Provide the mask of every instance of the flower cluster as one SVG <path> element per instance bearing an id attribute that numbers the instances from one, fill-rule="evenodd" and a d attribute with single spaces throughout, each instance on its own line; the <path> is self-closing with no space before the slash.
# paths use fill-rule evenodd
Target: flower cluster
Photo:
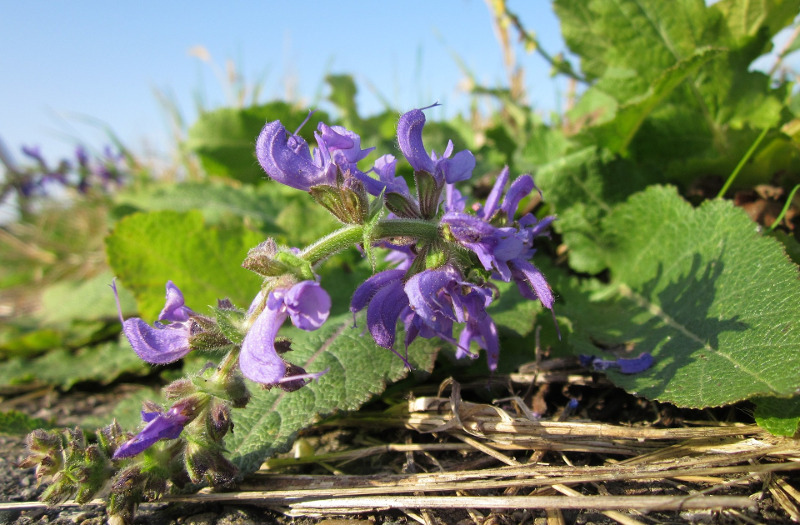
<path id="1" fill-rule="evenodd" d="M 490 370 L 496 370 L 500 356 L 499 333 L 488 308 L 498 297 L 498 288 L 492 281 L 514 282 L 524 298 L 537 300 L 552 311 L 555 298 L 542 273 L 531 263 L 536 238 L 546 234 L 553 217 L 538 220 L 529 212 L 518 217 L 519 204 L 536 189 L 530 175 L 523 175 L 509 183 L 509 169 L 502 169 L 486 203 L 467 209 L 466 200 L 455 186 L 470 179 L 477 163 L 471 151 L 457 151 L 451 140 L 441 155 L 425 149 L 422 134 L 426 119 L 422 109 L 401 115 L 396 133 L 400 151 L 413 170 L 414 192 L 399 171 L 399 159 L 388 153 L 377 158 L 367 170 L 362 166 L 374 148 L 361 149 L 361 138 L 349 129 L 320 123 L 314 134 L 317 146 L 313 151 L 305 140 L 276 121 L 266 123 L 255 144 L 258 161 L 273 181 L 307 192 L 341 222 L 342 227 L 303 249 L 281 246 L 270 238 L 251 249 L 241 266 L 262 276 L 264 282 L 246 310 L 223 298 L 207 316 L 186 305 L 182 291 L 171 280 L 166 283 L 166 301 L 156 321 L 122 317 L 116 286 L 112 283 L 124 334 L 139 358 L 160 366 L 178 361 L 193 352 L 223 355 L 218 364 L 209 363 L 197 375 L 174 382 L 163 389 L 169 408 L 149 403 L 142 412 L 143 427 L 135 436 L 109 426 L 103 446 L 93 447 L 65 434 L 42 434 L 31 437 L 31 456 L 26 464 L 39 466 L 41 475 L 56 478 L 53 501 L 82 490 L 82 499 L 110 485 L 110 511 L 129 516 L 143 495 L 163 493 L 168 483 L 207 482 L 222 486 L 234 480 L 236 469 L 224 455 L 224 438 L 232 428 L 231 409 L 244 408 L 250 400 L 248 380 L 262 387 L 294 392 L 325 374 L 326 370 L 309 371 L 287 358 L 292 342 L 278 334 L 287 319 L 300 330 L 317 330 L 327 321 L 333 303 L 314 270 L 334 253 L 354 246 L 373 261 L 375 248 L 388 249 L 392 267 L 376 273 L 355 289 L 349 304 L 353 315 L 366 309 L 366 328 L 377 345 L 393 351 L 410 369 L 408 346 L 417 338 L 439 338 L 454 345 L 457 357 L 478 357 L 477 348 L 485 350 Z M 404 352 L 395 348 L 400 323 L 404 328 Z M 88 167 L 86 157 L 79 155 L 79 166 Z"/>
<path id="2" fill-rule="evenodd" d="M 477 163 L 469 150 L 454 152 L 453 142 L 449 142 L 442 155 L 425 150 L 422 134 L 426 119 L 422 110 L 416 109 L 403 114 L 398 121 L 397 139 L 400 150 L 413 169 L 417 195 L 412 196 L 407 181 L 396 173 L 397 159 L 389 154 L 378 157 L 370 170 L 362 171 L 355 165 L 371 151 L 362 149 L 359 135 L 340 127 L 329 127 L 321 123 L 314 134 L 318 146 L 312 153 L 307 143 L 295 133 L 290 135 L 280 122 L 267 122 L 257 141 L 257 158 L 269 176 L 277 182 L 309 192 L 346 224 L 363 224 L 370 220 L 366 211 L 376 206 L 342 204 L 346 199 L 352 203 L 366 203 L 371 194 L 392 212 L 378 224 L 384 237 L 400 236 L 411 237 L 413 241 L 398 252 L 404 267 L 376 273 L 356 290 L 351 302 L 352 313 L 367 309 L 367 327 L 376 344 L 396 352 L 407 363 L 407 347 L 417 337 L 438 337 L 456 345 L 458 356 L 476 356 L 470 349 L 472 343 L 487 351 L 489 369 L 496 369 L 499 355 L 499 344 L 496 326 L 486 310 L 497 294 L 488 280 L 514 281 L 525 298 L 537 300 L 552 311 L 554 296 L 543 275 L 530 261 L 534 251 L 534 238 L 546 234 L 553 217 L 538 220 L 530 213 L 516 218 L 519 203 L 535 189 L 532 177 L 525 174 L 513 181 L 507 191 L 509 169 L 503 169 L 484 206 L 478 206 L 473 215 L 465 212 L 465 200 L 454 185 L 469 179 Z M 394 349 L 398 320 L 404 323 L 406 352 L 402 355 Z M 331 204 L 332 199 L 319 199 L 317 195 L 338 195 L 336 205 Z M 385 240 L 376 234 L 371 241 L 377 243 Z M 456 338 L 455 325 L 463 326 Z"/>
<path id="3" fill-rule="evenodd" d="M 125 176 L 124 157 L 121 153 L 114 152 L 110 147 L 105 147 L 102 156 L 92 158 L 83 146 L 78 146 L 75 150 L 75 160 L 65 159 L 60 160 L 55 168 L 47 162 L 38 146 L 22 146 L 22 153 L 29 159 L 34 162 L 33 166 L 22 168 L 13 167 L 12 172 L 16 177 L 15 183 L 21 197 L 26 198 L 49 195 L 57 188 L 74 188 L 80 193 L 87 193 L 94 185 L 105 191 L 109 191 L 122 184 Z"/>

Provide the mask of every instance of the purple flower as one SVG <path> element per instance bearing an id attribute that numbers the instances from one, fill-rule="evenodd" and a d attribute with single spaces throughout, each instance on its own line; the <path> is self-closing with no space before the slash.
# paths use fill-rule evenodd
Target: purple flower
<path id="1" fill-rule="evenodd" d="M 403 277 L 406 271 L 399 269 L 381 271 L 369 278 L 356 289 L 352 298 L 350 308 L 353 313 L 355 322 L 355 314 L 367 306 L 367 327 L 374 340 L 378 345 L 391 350 L 402 359 L 410 369 L 410 365 L 406 358 L 395 351 L 394 346 L 396 334 L 396 326 L 401 314 L 409 307 L 409 301 L 404 288 Z"/>
<path id="2" fill-rule="evenodd" d="M 151 326 L 139 318 L 124 319 L 121 310 L 118 294 L 115 283 L 111 284 L 117 303 L 119 316 L 123 326 L 123 331 L 137 355 L 145 361 L 154 364 L 167 364 L 178 360 L 185 356 L 190 350 L 189 337 L 191 333 L 191 323 L 190 316 L 195 314 L 192 310 L 185 306 L 182 293 L 172 281 L 168 281 L 166 285 L 166 303 L 156 322 Z M 170 321 L 168 325 L 159 321 Z"/>
<path id="3" fill-rule="evenodd" d="M 399 354 L 394 348 L 397 320 L 403 320 L 406 332 L 405 344 L 407 353 L 408 346 L 418 337 L 428 338 L 437 337 L 457 345 L 457 357 L 477 357 L 468 350 L 472 341 L 488 351 L 490 369 L 495 370 L 499 353 L 499 345 L 496 327 L 485 310 L 492 300 L 491 291 L 464 280 L 460 272 L 452 266 L 446 265 L 440 268 L 421 271 L 404 282 L 405 270 L 386 270 L 372 276 L 357 289 L 351 301 L 351 310 L 354 314 L 367 307 L 367 327 L 377 345 L 391 350 L 402 359 L 410 369 L 407 357 Z M 457 342 L 452 335 L 454 323 L 466 324 Z"/>
<path id="4" fill-rule="evenodd" d="M 407 320 L 407 345 L 417 336 L 428 337 L 434 334 L 442 339 L 454 342 L 452 335 L 453 323 L 461 323 L 466 325 L 461 334 L 458 341 L 457 357 L 477 357 L 469 351 L 470 342 L 477 342 L 480 347 L 486 350 L 490 370 L 496 370 L 499 354 L 499 342 L 496 326 L 486 311 L 493 298 L 492 291 L 465 280 L 459 271 L 452 266 L 446 265 L 439 268 L 426 270 L 411 277 L 405 287 L 413 317 Z"/>
<path id="5" fill-rule="evenodd" d="M 39 146 L 22 146 L 22 150 L 23 154 L 34 160 L 46 169 L 46 163 L 44 159 Z"/>
<path id="6" fill-rule="evenodd" d="M 652 367 L 654 363 L 652 355 L 647 352 L 643 352 L 635 358 L 620 358 L 613 360 L 607 360 L 589 355 L 580 355 L 579 360 L 581 365 L 587 368 L 592 368 L 596 371 L 618 370 L 622 374 L 634 374 L 643 372 Z"/>
<path id="7" fill-rule="evenodd" d="M 419 109 L 414 109 L 402 115 L 399 120 L 397 135 L 399 146 L 404 155 L 415 171 L 423 171 L 432 175 L 440 186 L 446 182 L 453 183 L 469 179 L 475 166 L 475 158 L 469 150 L 464 150 L 457 153 L 451 158 L 454 147 L 452 141 L 449 142 L 442 156 L 438 157 L 435 151 L 428 155 L 422 140 L 422 131 L 426 120 L 423 111 Z"/>
<path id="8" fill-rule="evenodd" d="M 162 439 L 175 439 L 179 437 L 183 429 L 194 417 L 194 410 L 190 410 L 185 404 L 175 405 L 166 412 L 141 412 L 142 418 L 147 425 L 133 438 L 120 446 L 113 454 L 113 459 L 120 459 L 135 456 Z"/>
<path id="9" fill-rule="evenodd" d="M 301 379 L 318 377 L 322 374 L 287 374 L 287 366 L 276 350 L 275 341 L 278 331 L 285 320 L 289 317 L 293 324 L 302 330 L 315 330 L 323 324 L 329 315 L 331 304 L 330 295 L 315 281 L 303 281 L 287 289 L 272 290 L 267 298 L 265 307 L 253 323 L 243 341 L 240 356 L 240 367 L 244 376 L 254 381 L 267 385 L 291 382 Z M 259 294 L 251 307 L 252 312 L 263 299 L 263 294 Z"/>
<path id="10" fill-rule="evenodd" d="M 529 260 L 535 252 L 533 245 L 534 238 L 545 233 L 554 217 L 548 217 L 539 221 L 531 214 L 527 214 L 515 222 L 514 218 L 519 202 L 535 188 L 532 177 L 524 174 L 515 180 L 501 201 L 508 178 L 508 167 L 502 170 L 484 206 L 479 208 L 475 217 L 456 210 L 457 206 L 450 206 L 442 218 L 442 223 L 447 225 L 453 237 L 458 243 L 472 251 L 485 269 L 493 271 L 497 277 L 507 282 L 513 279 L 524 297 L 539 300 L 546 307 L 552 310 L 554 299 L 552 292 L 543 275 Z"/>
<path id="11" fill-rule="evenodd" d="M 362 173 L 359 174 L 359 178 L 363 184 L 368 193 L 375 196 L 379 196 L 382 192 L 389 193 L 398 193 L 410 199 L 410 193 L 406 180 L 401 176 L 395 176 L 397 160 L 393 155 L 387 154 L 377 158 L 371 171 L 379 175 L 377 180 Z"/>
<path id="12" fill-rule="evenodd" d="M 256 155 L 262 167 L 269 176 L 280 183 L 305 191 L 316 185 L 336 185 L 337 175 L 350 176 L 357 176 L 356 163 L 367 155 L 373 149 L 361 150 L 360 145 L 360 136 L 340 126 L 331 127 L 321 123 L 314 134 L 319 147 L 312 154 L 304 139 L 295 133 L 290 135 L 280 121 L 273 121 L 266 124 L 257 138 L 256 147 Z"/>

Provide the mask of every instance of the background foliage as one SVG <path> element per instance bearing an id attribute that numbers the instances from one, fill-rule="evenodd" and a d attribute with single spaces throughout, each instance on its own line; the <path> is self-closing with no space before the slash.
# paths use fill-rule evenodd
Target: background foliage
<path id="1" fill-rule="evenodd" d="M 557 294 L 556 311 L 563 336 L 560 341 L 547 315 L 504 290 L 492 309 L 502 334 L 501 373 L 533 358 L 533 332 L 536 324 L 551 355 L 589 354 L 612 358 L 652 352 L 656 366 L 639 375 L 608 374 L 617 385 L 645 398 L 698 408 L 752 400 L 757 422 L 774 433 L 792 436 L 800 423 L 800 285 L 797 278 L 798 222 L 788 214 L 774 234 L 765 231 L 777 214 L 756 213 L 750 203 L 781 208 L 800 179 L 800 103 L 794 83 L 777 66 L 769 73 L 752 70 L 752 62 L 771 49 L 774 35 L 795 23 L 800 0 L 724 0 L 709 6 L 701 0 L 555 0 L 564 38 L 580 63 L 553 60 L 554 72 L 572 77 L 579 94 L 566 112 L 545 119 L 513 88 L 474 87 L 476 100 L 490 96 L 495 109 L 426 126 L 425 144 L 441 152 L 449 139 L 477 154 L 476 176 L 461 189 L 475 200 L 485 196 L 499 168 L 508 163 L 513 173 L 531 172 L 545 199 L 522 204 L 558 218 L 551 242 L 542 246 L 535 262 L 543 268 Z M 164 283 L 171 279 L 183 289 L 189 306 L 200 312 L 225 296 L 244 308 L 259 289 L 259 279 L 239 266 L 248 249 L 269 237 L 299 248 L 335 228 L 337 222 L 305 195 L 267 180 L 254 158 L 254 140 L 266 120 L 279 120 L 293 130 L 305 119 L 310 109 L 277 100 L 263 105 L 207 111 L 193 124 L 180 148 L 200 165 L 187 163 L 185 180 L 176 184 L 133 162 L 130 183 L 116 192 L 76 195 L 69 203 L 46 203 L 1 231 L 3 297 L 15 310 L 0 326 L 0 391 L 46 383 L 66 390 L 80 382 L 110 383 L 123 374 L 171 379 L 178 371 L 147 367 L 120 340 L 113 299 L 106 287 L 114 274 L 124 288 L 122 310 L 152 320 L 163 305 Z M 336 410 L 353 410 L 406 374 L 400 361 L 362 336 L 346 312 L 351 291 L 373 270 L 355 251 L 332 258 L 322 269 L 322 283 L 334 298 L 334 316 L 319 333 L 292 332 L 295 360 L 314 370 L 332 368 L 319 382 L 296 393 L 257 391 L 251 408 L 234 414 L 236 430 L 229 447 L 238 464 L 251 471 L 268 455 L 286 448 L 301 428 Z M 356 103 L 357 84 L 347 74 L 327 78 L 332 113 L 316 112 L 300 132 L 311 145 L 317 121 L 344 125 L 360 134 L 363 145 L 394 152 L 397 111 L 361 116 Z M 441 345 L 428 341 L 413 344 L 411 354 L 420 381 L 432 369 Z M 762 134 L 763 138 L 722 200 L 715 195 Z M 438 365 L 454 375 L 475 373 L 475 367 L 456 367 L 440 355 Z M 31 424 L 12 412 L 1 414 L 13 429 L 27 429 Z M 209 356 L 186 358 L 185 370 L 196 374 Z M 410 178 L 411 168 L 401 160 L 399 171 Z M 520 38 L 535 39 L 520 28 Z M 780 56 L 795 50 L 793 41 Z"/>

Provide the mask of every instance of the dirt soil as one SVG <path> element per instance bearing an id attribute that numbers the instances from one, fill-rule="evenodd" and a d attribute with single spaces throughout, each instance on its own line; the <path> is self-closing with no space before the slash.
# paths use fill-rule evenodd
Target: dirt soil
<path id="1" fill-rule="evenodd" d="M 465 525 L 470 523 L 497 524 L 526 523 L 545 525 L 561 523 L 600 524 L 621 522 L 595 511 L 582 510 L 546 511 L 521 509 L 512 511 L 492 512 L 488 510 L 396 510 L 336 516 L 287 516 L 279 511 L 255 505 L 224 503 L 156 503 L 143 503 L 134 523 L 155 525 L 180 524 L 207 525 L 250 524 L 392 524 L 419 523 Z M 540 390 L 530 398 L 531 406 L 547 407 L 546 418 L 561 419 L 568 396 L 579 395 L 585 408 L 575 415 L 595 421 L 622 422 L 651 421 L 657 426 L 695 425 L 702 421 L 729 420 L 752 422 L 750 407 L 744 405 L 713 411 L 687 411 L 638 399 L 610 386 L 567 388 L 558 385 Z M 756 501 L 758 510 L 652 512 L 648 513 L 626 513 L 635 523 L 658 524 L 687 523 L 731 524 L 750 523 L 792 523 L 791 518 L 766 488 L 766 477 L 753 476 L 749 481 L 736 483 L 714 495 L 746 496 Z M 27 394 L 16 399 L 14 408 L 36 417 L 55 420 L 59 425 L 72 426 L 88 416 L 107 416 L 115 400 L 135 386 L 119 383 L 106 391 L 74 389 L 67 393 L 50 392 L 44 395 Z M 345 463 L 346 474 L 404 473 L 503 466 L 494 459 L 479 453 L 438 452 L 434 454 L 393 453 Z M 309 430 L 303 437 L 305 443 L 313 447 L 316 453 L 363 447 L 365 442 L 405 443 L 459 442 L 442 434 L 434 435 L 399 429 L 330 428 L 325 426 Z M 24 436 L 0 436 L 0 502 L 34 502 L 45 487 L 37 487 L 32 470 L 16 467 L 25 456 Z M 49 508 L 0 510 L 0 524 L 56 523 L 61 524 L 106 524 L 105 508 L 99 505 L 65 506 Z M 666 479 L 647 483 L 625 481 L 575 486 L 582 493 L 596 495 L 685 495 L 688 491 L 708 488 L 699 483 Z M 587 453 L 561 453 L 550 451 L 541 456 L 542 464 L 600 465 L 609 458 Z M 331 474 L 330 470 L 318 464 L 286 468 L 285 474 Z M 800 488 L 800 474 L 795 470 L 779 474 L 793 487 Z M 505 491 L 497 490 L 480 493 L 503 495 Z"/>

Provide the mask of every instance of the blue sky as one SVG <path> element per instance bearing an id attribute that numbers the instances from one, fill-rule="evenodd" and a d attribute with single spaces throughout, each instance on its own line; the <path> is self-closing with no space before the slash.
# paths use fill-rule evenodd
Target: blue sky
<path id="1" fill-rule="evenodd" d="M 168 119 L 156 99 L 154 89 L 170 94 L 188 121 L 193 121 L 195 100 L 201 96 L 208 108 L 226 104 L 226 93 L 212 66 L 189 53 L 196 46 L 203 46 L 221 69 L 230 58 L 248 82 L 263 82 L 262 102 L 288 95 L 310 104 L 327 95 L 322 80 L 327 73 L 351 73 L 357 80 L 362 115 L 382 110 L 381 96 L 399 111 L 442 101 L 445 115 L 465 111 L 469 100 L 458 88 L 465 78 L 454 57 L 460 58 L 482 83 L 495 86 L 506 85 L 501 49 L 496 38 L 488 8 L 484 0 L 324 1 L 184 1 L 102 2 L 95 0 L 64 2 L 29 0 L 3 3 L 0 9 L 0 61 L 4 79 L 0 84 L 0 137 L 19 162 L 21 145 L 40 145 L 47 159 L 71 155 L 75 143 L 84 142 L 97 152 L 106 141 L 103 131 L 91 122 L 103 122 L 136 152 L 167 152 L 171 146 Z M 550 2 L 542 0 L 509 0 L 509 5 L 551 54 L 565 49 Z M 527 74 L 526 81 L 533 104 L 546 112 L 557 108 L 564 88 L 549 77 L 549 66 L 536 55 L 528 55 L 518 46 L 517 55 Z"/>

